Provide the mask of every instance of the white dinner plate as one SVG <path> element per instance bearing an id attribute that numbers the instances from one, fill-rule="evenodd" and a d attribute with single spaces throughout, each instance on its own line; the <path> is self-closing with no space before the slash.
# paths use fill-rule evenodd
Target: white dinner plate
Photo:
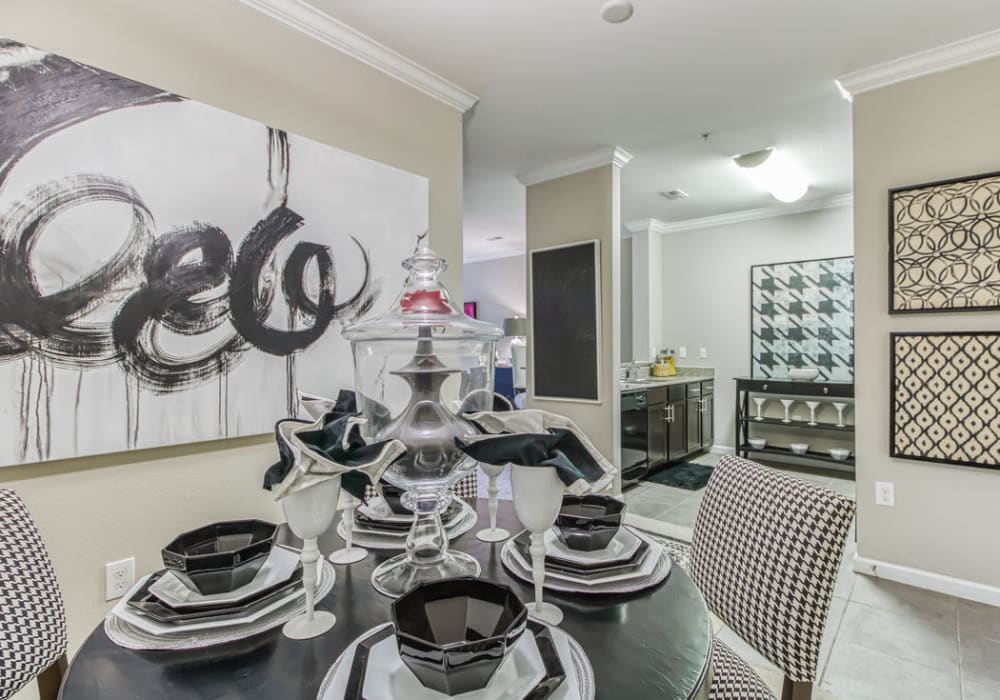
<path id="1" fill-rule="evenodd" d="M 424 687 L 412 672 L 402 663 L 394 635 L 376 644 L 370 651 L 363 694 L 369 700 L 389 700 L 399 698 L 410 700 L 440 700 L 447 696 Z M 522 700 L 544 676 L 544 667 L 533 635 L 528 628 L 517 642 L 485 688 L 456 696 L 464 700 Z M 579 644 L 559 628 L 548 627 L 567 678 L 551 696 L 549 700 L 593 700 L 595 688 L 592 666 Z M 385 624 L 366 633 L 348 647 L 332 666 L 320 689 L 317 700 L 343 700 L 356 647 L 360 641 Z"/>
<path id="2" fill-rule="evenodd" d="M 304 595 L 304 589 L 299 585 L 293 586 L 288 593 L 264 608 L 243 616 L 195 621 L 179 624 L 162 623 L 147 616 L 127 605 L 127 601 L 144 585 L 149 575 L 143 577 L 136 584 L 112 609 L 112 614 L 147 633 L 158 636 L 175 636 L 198 631 L 235 627 L 252 623 L 286 606 L 297 604 Z M 317 563 L 321 577 L 328 574 L 335 576 L 333 568 L 322 567 L 322 557 Z M 327 582 L 318 579 L 317 589 Z"/>
<path id="3" fill-rule="evenodd" d="M 617 563 L 626 561 L 632 557 L 638 549 L 640 542 L 639 537 L 626 526 L 622 526 L 607 547 L 602 550 L 587 551 L 571 549 L 560 541 L 554 527 L 545 532 L 546 554 L 575 564 L 588 565 Z"/>
<path id="4" fill-rule="evenodd" d="M 610 573 L 605 577 L 599 577 L 584 579 L 566 573 L 554 571 L 546 567 L 545 575 L 546 583 L 550 579 L 558 579 L 589 588 L 599 585 L 644 578 L 650 576 L 657 568 L 659 559 L 663 552 L 663 547 L 659 543 L 651 542 L 643 557 L 640 566 L 632 571 Z M 531 562 L 525 559 L 515 547 L 511 545 L 511 553 L 515 561 L 526 571 L 531 571 Z"/>
<path id="5" fill-rule="evenodd" d="M 402 514 L 394 513 L 381 496 L 377 496 L 366 503 L 361 503 L 358 507 L 358 511 L 367 517 L 376 520 L 382 520 L 388 522 L 411 522 L 413 515 L 409 512 Z M 453 500 L 460 500 L 458 497 L 453 494 Z M 441 510 L 444 510 L 451 506 L 450 504 Z"/>
<path id="6" fill-rule="evenodd" d="M 176 608 L 178 606 L 205 607 L 240 603 L 253 597 L 263 591 L 286 581 L 291 577 L 300 559 L 300 553 L 280 546 L 274 546 L 261 568 L 251 582 L 229 592 L 205 595 L 191 589 L 177 576 L 169 570 L 149 587 L 149 591 L 168 606 Z"/>
<path id="7" fill-rule="evenodd" d="M 380 531 L 365 530 L 356 525 L 353 532 L 353 544 L 359 546 L 371 549 L 394 549 L 399 550 L 404 548 L 408 530 L 399 534 Z M 476 511 L 463 502 L 463 512 L 445 527 L 450 541 L 474 528 L 478 520 Z M 346 533 L 342 520 L 337 527 L 337 534 L 346 541 Z"/>

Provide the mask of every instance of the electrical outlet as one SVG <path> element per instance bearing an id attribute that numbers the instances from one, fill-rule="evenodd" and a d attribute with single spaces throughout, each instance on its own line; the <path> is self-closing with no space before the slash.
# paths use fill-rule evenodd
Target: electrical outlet
<path id="1" fill-rule="evenodd" d="M 707 348 L 703 347 L 699 348 L 699 358 L 702 359 L 707 359 L 708 357 Z"/>
<path id="2" fill-rule="evenodd" d="M 129 558 L 106 564 L 106 600 L 112 600 L 121 597 L 130 590 L 134 584 L 135 576 L 135 558 Z"/>
<path id="3" fill-rule="evenodd" d="M 875 500 L 877 505 L 892 507 L 894 506 L 894 482 L 881 482 L 877 481 L 875 485 Z"/>
<path id="4" fill-rule="evenodd" d="M 687 357 L 687 350 L 686 346 L 680 346 L 678 350 L 678 358 L 681 359 L 686 359 Z"/>

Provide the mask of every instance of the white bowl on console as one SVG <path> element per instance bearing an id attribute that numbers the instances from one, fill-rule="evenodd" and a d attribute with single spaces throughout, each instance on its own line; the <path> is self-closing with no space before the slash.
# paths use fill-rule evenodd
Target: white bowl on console
<path id="1" fill-rule="evenodd" d="M 808 451 L 809 444 L 803 443 L 792 443 L 788 446 L 791 452 L 797 455 L 805 455 Z"/>
<path id="2" fill-rule="evenodd" d="M 832 448 L 828 450 L 828 452 L 831 458 L 840 461 L 844 461 L 848 458 L 850 454 L 850 450 L 845 448 Z"/>
<path id="3" fill-rule="evenodd" d="M 810 368 L 790 368 L 788 372 L 789 379 L 796 381 L 811 381 L 816 379 L 819 374 L 818 368 L 812 367 Z"/>
<path id="4" fill-rule="evenodd" d="M 749 438 L 748 443 L 749 441 L 750 446 L 756 449 L 761 449 L 765 447 L 767 443 L 767 440 L 763 438 Z"/>

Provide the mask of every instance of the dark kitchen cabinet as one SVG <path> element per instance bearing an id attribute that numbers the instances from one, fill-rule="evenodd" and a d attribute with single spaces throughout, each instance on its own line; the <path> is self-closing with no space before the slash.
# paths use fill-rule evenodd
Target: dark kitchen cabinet
<path id="1" fill-rule="evenodd" d="M 668 419 L 668 436 L 667 441 L 668 449 L 667 458 L 671 461 L 683 458 L 687 454 L 686 419 L 686 399 L 682 398 L 667 403 Z"/>
<path id="2" fill-rule="evenodd" d="M 687 385 L 687 408 L 686 445 L 689 453 L 711 448 L 714 438 L 714 382 L 706 381 Z"/>
<path id="3" fill-rule="evenodd" d="M 647 452 L 649 465 L 653 466 L 664 461 L 668 455 L 667 441 L 668 437 L 665 416 L 667 410 L 665 406 L 661 405 L 650 406 L 647 411 L 648 429 L 648 441 Z"/>

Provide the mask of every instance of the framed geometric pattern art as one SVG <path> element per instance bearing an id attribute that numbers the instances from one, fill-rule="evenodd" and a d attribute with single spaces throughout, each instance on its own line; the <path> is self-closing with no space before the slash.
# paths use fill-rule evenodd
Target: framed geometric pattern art
<path id="1" fill-rule="evenodd" d="M 787 378 L 789 368 L 816 367 L 822 380 L 853 381 L 853 281 L 854 261 L 852 256 L 751 266 L 751 373 L 755 378 Z"/>
<path id="2" fill-rule="evenodd" d="M 1000 469 L 1000 332 L 932 332 L 928 333 L 894 333 L 890 334 L 892 379 L 890 452 L 892 457 Z"/>
<path id="3" fill-rule="evenodd" d="M 889 312 L 893 314 L 987 310 L 1000 310 L 1000 172 L 893 189 L 889 191 Z"/>

